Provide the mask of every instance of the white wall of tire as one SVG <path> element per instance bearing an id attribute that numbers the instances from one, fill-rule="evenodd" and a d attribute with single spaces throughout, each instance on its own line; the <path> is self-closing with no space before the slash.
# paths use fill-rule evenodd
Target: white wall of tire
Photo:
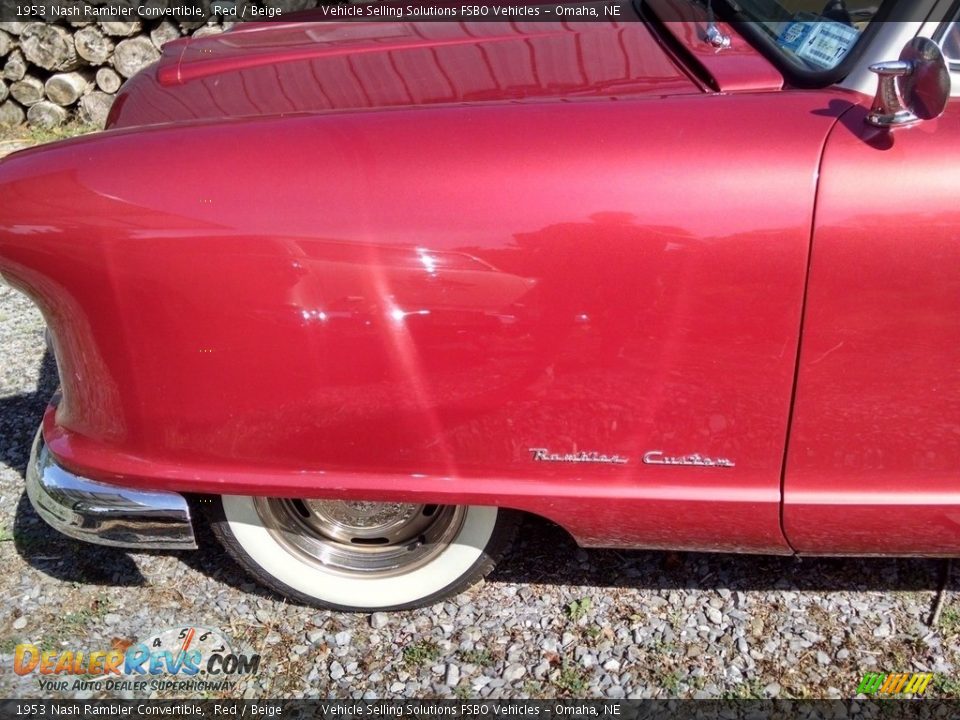
<path id="1" fill-rule="evenodd" d="M 493 507 L 472 506 L 467 509 L 461 529 L 448 547 L 427 563 L 406 573 L 388 577 L 374 577 L 352 576 L 310 563 L 293 553 L 267 530 L 255 507 L 254 498 L 247 496 L 222 496 L 224 516 L 230 531 L 239 546 L 265 572 L 291 588 L 323 602 L 347 607 L 384 608 L 412 603 L 439 592 L 462 578 L 482 555 L 490 540 L 497 522 L 498 510 Z"/>

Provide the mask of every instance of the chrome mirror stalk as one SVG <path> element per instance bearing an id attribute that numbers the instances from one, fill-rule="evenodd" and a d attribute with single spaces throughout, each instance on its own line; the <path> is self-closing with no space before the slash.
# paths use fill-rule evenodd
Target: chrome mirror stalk
<path id="1" fill-rule="evenodd" d="M 870 66 L 870 70 L 879 76 L 878 90 L 871 110 L 867 117 L 867 122 L 875 126 L 885 128 L 911 125 L 921 120 L 906 107 L 901 93 L 899 79 L 910 75 L 913 71 L 912 63 L 898 60 L 879 63 Z"/>
<path id="2" fill-rule="evenodd" d="M 878 63 L 870 66 L 870 70 L 879 76 L 877 93 L 871 109 L 866 118 L 869 124 L 882 128 L 907 127 L 923 120 L 935 119 L 943 113 L 950 95 L 950 79 L 948 67 L 940 49 L 931 39 L 919 37 L 907 44 L 898 60 Z"/>

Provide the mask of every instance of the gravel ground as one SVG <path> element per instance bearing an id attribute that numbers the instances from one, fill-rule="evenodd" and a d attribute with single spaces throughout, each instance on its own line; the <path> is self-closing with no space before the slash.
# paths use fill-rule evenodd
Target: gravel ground
<path id="1" fill-rule="evenodd" d="M 25 297 L 0 284 L 0 688 L 1 696 L 48 697 L 34 675 L 20 677 L 11 672 L 13 646 L 26 640 L 51 649 L 104 647 L 185 623 L 221 628 L 239 644 L 262 654 L 261 670 L 223 697 L 612 697 L 851 697 L 864 671 L 929 671 L 939 674 L 927 695 L 959 697 L 960 601 L 951 593 L 938 631 L 925 626 L 943 565 L 937 561 L 892 559 L 836 560 L 581 550 L 558 528 L 537 519 L 527 520 L 516 546 L 486 583 L 451 602 L 412 612 L 366 615 L 333 614 L 294 606 L 256 588 L 219 550 L 210 534 L 201 532 L 199 552 L 176 554 L 137 554 L 80 544 L 58 535 L 34 514 L 23 491 L 23 475 L 33 434 L 56 382 L 54 365 L 45 352 L 42 317 Z"/>

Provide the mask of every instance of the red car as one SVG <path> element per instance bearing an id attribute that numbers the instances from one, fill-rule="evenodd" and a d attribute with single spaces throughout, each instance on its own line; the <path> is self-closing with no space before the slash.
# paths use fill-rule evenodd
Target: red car
<path id="1" fill-rule="evenodd" d="M 960 33 L 948 1 L 746 2 L 705 4 L 684 0 L 647 0 L 640 9 L 621 5 L 617 20 L 250 24 L 218 36 L 172 41 L 158 64 L 129 81 L 113 108 L 107 132 L 14 154 L 0 163 L 0 273 L 36 301 L 49 325 L 62 388 L 46 412 L 28 473 L 27 490 L 40 516 L 75 539 L 136 548 L 195 548 L 194 523 L 207 518 L 228 551 L 263 583 L 299 601 L 345 610 L 420 606 L 464 589 L 487 572 L 508 544 L 522 512 L 550 518 L 585 546 L 789 554 L 960 555 L 960 100 L 949 98 L 960 68 Z"/>

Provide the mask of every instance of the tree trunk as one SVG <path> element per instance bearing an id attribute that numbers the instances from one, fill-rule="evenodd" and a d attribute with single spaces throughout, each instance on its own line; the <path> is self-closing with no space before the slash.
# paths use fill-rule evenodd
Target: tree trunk
<path id="1" fill-rule="evenodd" d="M 64 123 L 68 117 L 68 113 L 66 109 L 48 101 L 41 101 L 30 107 L 27 112 L 27 120 L 29 125 L 48 129 L 56 127 Z"/>
<path id="2" fill-rule="evenodd" d="M 52 75 L 45 83 L 45 94 L 50 101 L 60 106 L 65 107 L 72 105 L 92 87 L 91 77 L 89 73 L 73 72 Z"/>
<path id="3" fill-rule="evenodd" d="M 108 67 L 101 67 L 96 74 L 96 84 L 99 89 L 108 94 L 113 94 L 118 91 L 122 83 L 122 78 L 112 69 Z"/>
<path id="4" fill-rule="evenodd" d="M 22 53 L 20 50 L 14 50 L 9 56 L 3 68 L 2 77 L 6 80 L 15 82 L 20 80 L 26 75 L 27 65 Z"/>
<path id="5" fill-rule="evenodd" d="M 0 104 L 0 126 L 15 126 L 24 122 L 25 116 L 23 109 L 13 100 L 9 100 Z"/>
<path id="6" fill-rule="evenodd" d="M 27 24 L 26 22 L 0 22 L 0 29 L 14 35 L 20 35 Z"/>
<path id="7" fill-rule="evenodd" d="M 44 85 L 42 81 L 35 77 L 27 74 L 23 79 L 14 83 L 10 87 L 10 95 L 22 105 L 27 106 L 31 106 L 43 100 L 44 96 Z"/>
<path id="8" fill-rule="evenodd" d="M 81 98 L 79 102 L 79 115 L 81 120 L 85 123 L 97 126 L 103 128 L 115 97 L 99 91 L 93 91 Z"/>
<path id="9" fill-rule="evenodd" d="M 99 25 L 107 35 L 118 37 L 130 37 L 141 31 L 142 26 L 140 22 L 100 22 Z"/>
<path id="10" fill-rule="evenodd" d="M 155 28 L 150 33 L 150 38 L 156 48 L 160 50 L 165 43 L 180 37 L 180 32 L 177 26 L 173 23 L 169 21 L 163 21 Z"/>
<path id="11" fill-rule="evenodd" d="M 73 39 L 68 30 L 59 26 L 42 23 L 29 23 L 20 36 L 21 47 L 26 60 L 44 69 L 54 71 L 70 71 L 76 69 L 80 64 L 80 59 L 77 54 Z"/>
<path id="12" fill-rule="evenodd" d="M 220 34 L 223 32 L 222 28 L 218 26 L 205 26 L 196 30 L 192 35 L 194 37 L 201 37 Z"/>
<path id="13" fill-rule="evenodd" d="M 113 67 L 125 78 L 131 77 L 143 68 L 159 59 L 160 53 L 145 35 L 124 40 L 117 44 L 112 60 Z"/>
<path id="14" fill-rule="evenodd" d="M 104 35 L 102 31 L 95 25 L 90 25 L 76 32 L 74 36 L 74 41 L 77 52 L 82 58 L 92 65 L 101 65 L 108 61 L 114 50 L 114 44 L 112 40 Z"/>
<path id="15" fill-rule="evenodd" d="M 5 31 L 0 30 L 0 57 L 4 57 L 10 54 L 17 46 L 15 38 Z"/>

